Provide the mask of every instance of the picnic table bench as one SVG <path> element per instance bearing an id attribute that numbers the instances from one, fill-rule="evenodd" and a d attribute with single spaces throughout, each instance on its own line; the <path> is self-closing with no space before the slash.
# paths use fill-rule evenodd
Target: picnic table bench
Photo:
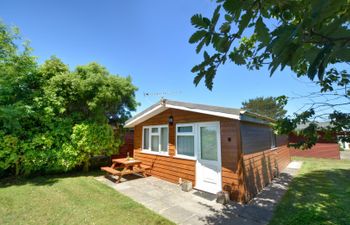
<path id="1" fill-rule="evenodd" d="M 119 158 L 121 159 L 113 159 L 112 162 L 113 163 L 111 167 L 101 167 L 101 170 L 105 171 L 109 174 L 116 176 L 118 176 L 118 178 L 115 183 L 119 183 L 121 179 L 124 175 L 133 174 L 140 174 L 144 177 L 148 176 L 147 175 L 146 172 L 152 168 L 148 166 L 143 164 L 140 160 L 124 158 Z"/>

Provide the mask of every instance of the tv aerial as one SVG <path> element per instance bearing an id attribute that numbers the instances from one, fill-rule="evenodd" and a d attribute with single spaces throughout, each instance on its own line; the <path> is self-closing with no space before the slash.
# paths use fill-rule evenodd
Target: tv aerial
<path id="1" fill-rule="evenodd" d="M 164 99 L 166 96 L 173 95 L 181 94 L 181 91 L 162 91 L 160 92 L 145 92 L 143 93 L 144 97 L 161 97 L 161 99 Z"/>

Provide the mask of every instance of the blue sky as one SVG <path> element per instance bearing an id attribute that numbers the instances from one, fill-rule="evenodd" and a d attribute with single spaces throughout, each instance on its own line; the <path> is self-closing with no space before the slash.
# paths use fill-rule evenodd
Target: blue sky
<path id="1" fill-rule="evenodd" d="M 269 77 L 269 72 L 265 69 L 257 71 L 249 71 L 245 67 L 228 64 L 219 69 L 212 91 L 207 90 L 202 82 L 197 88 L 193 84 L 194 75 L 190 71 L 191 67 L 201 61 L 201 56 L 195 53 L 195 46 L 188 43 L 188 39 L 194 30 L 190 23 L 191 16 L 196 13 L 201 13 L 210 17 L 215 6 L 215 2 L 208 0 L 184 0 L 168 1 L 160 0 L 138 1 L 134 0 L 122 1 L 106 0 L 102 1 L 92 0 L 29 1 L 9 0 L 2 0 L 0 11 L 0 17 L 6 24 L 18 26 L 24 39 L 29 40 L 40 63 L 54 54 L 60 58 L 73 69 L 77 65 L 81 65 L 94 61 L 103 65 L 112 73 L 124 76 L 129 75 L 133 77 L 133 82 L 139 89 L 137 93 L 137 101 L 141 103 L 138 112 L 159 100 L 160 96 L 144 96 L 145 92 L 157 93 L 162 92 L 171 93 L 163 97 L 175 100 L 232 107 L 240 107 L 242 101 L 259 96 L 277 96 L 282 95 L 293 96 L 306 94 L 311 91 L 316 90 L 314 85 L 306 80 L 299 80 L 291 71 L 276 72 L 273 77 Z M 288 113 L 292 113 L 301 107 L 305 99 L 291 101 L 287 106 Z"/>

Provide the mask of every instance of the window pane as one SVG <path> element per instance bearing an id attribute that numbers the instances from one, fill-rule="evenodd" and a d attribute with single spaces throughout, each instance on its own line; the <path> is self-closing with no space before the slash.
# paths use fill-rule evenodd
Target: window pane
<path id="1" fill-rule="evenodd" d="M 177 136 L 177 153 L 180 154 L 190 156 L 194 156 L 194 136 Z"/>
<path id="2" fill-rule="evenodd" d="M 158 133 L 158 128 L 152 128 L 152 133 Z"/>
<path id="3" fill-rule="evenodd" d="M 155 151 L 158 152 L 159 150 L 159 136 L 157 135 L 152 135 L 151 138 L 151 151 Z"/>
<path id="4" fill-rule="evenodd" d="M 200 128 L 201 146 L 201 158 L 205 160 L 212 160 L 216 161 L 217 159 L 217 150 L 218 152 L 217 143 L 217 131 L 216 127 L 202 127 Z"/>
<path id="5" fill-rule="evenodd" d="M 149 149 L 149 128 L 145 128 L 144 130 L 143 139 L 143 149 Z"/>
<path id="6" fill-rule="evenodd" d="M 168 128 L 164 127 L 162 128 L 161 129 L 161 151 L 166 152 L 168 151 Z"/>
<path id="7" fill-rule="evenodd" d="M 271 148 L 275 148 L 276 146 L 276 135 L 272 130 L 271 135 Z"/>
<path id="8" fill-rule="evenodd" d="M 177 128 L 177 132 L 182 133 L 184 133 L 188 132 L 192 133 L 193 129 L 193 127 L 191 126 L 182 126 Z"/>

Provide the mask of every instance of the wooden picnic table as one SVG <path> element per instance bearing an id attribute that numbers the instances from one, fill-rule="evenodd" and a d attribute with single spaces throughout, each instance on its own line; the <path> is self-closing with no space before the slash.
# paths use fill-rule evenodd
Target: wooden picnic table
<path id="1" fill-rule="evenodd" d="M 113 164 L 112 165 L 112 166 L 110 167 L 115 168 L 119 165 L 121 165 L 126 168 L 127 167 L 135 167 L 133 166 L 141 167 L 139 166 L 143 163 L 139 160 L 135 159 L 120 158 L 118 159 L 112 159 Z"/>
<path id="2" fill-rule="evenodd" d="M 101 167 L 101 170 L 103 170 L 112 175 L 114 175 L 118 176 L 118 178 L 115 183 L 119 183 L 121 179 L 124 175 L 133 174 L 140 174 L 144 177 L 146 177 L 146 170 L 150 170 L 150 167 L 142 164 L 142 161 L 136 159 L 120 158 L 118 159 L 112 159 L 112 163 L 111 167 Z"/>

